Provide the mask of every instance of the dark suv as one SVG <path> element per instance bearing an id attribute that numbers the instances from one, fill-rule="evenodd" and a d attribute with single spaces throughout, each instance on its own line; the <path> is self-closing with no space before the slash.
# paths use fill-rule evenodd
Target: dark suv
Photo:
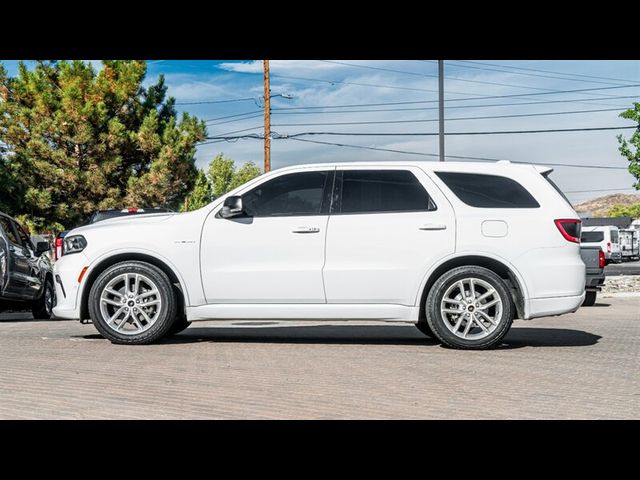
<path id="1" fill-rule="evenodd" d="M 51 262 L 45 253 L 50 250 L 49 242 L 38 242 L 35 246 L 29 236 L 16 220 L 0 212 L 0 310 L 30 306 L 36 319 L 49 319 L 52 314 L 52 309 L 55 304 L 55 292 Z"/>

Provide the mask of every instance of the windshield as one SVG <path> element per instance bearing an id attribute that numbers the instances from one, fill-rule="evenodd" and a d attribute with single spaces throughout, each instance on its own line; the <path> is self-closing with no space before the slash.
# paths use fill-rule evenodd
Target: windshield
<path id="1" fill-rule="evenodd" d="M 582 232 L 581 238 L 581 242 L 584 243 L 598 243 L 603 241 L 604 239 L 604 232 L 600 231 L 594 231 L 590 232 Z"/>

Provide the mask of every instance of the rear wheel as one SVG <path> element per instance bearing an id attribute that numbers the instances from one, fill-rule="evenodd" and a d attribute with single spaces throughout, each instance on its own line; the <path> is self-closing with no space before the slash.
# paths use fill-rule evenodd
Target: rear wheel
<path id="1" fill-rule="evenodd" d="M 462 349 L 486 349 L 499 344 L 508 331 L 513 321 L 514 311 L 509 292 L 503 280 L 491 270 L 476 266 L 463 266 L 451 270 L 440 277 L 433 286 L 427 296 L 425 308 L 428 324 L 437 339 L 450 347 Z"/>
<path id="2" fill-rule="evenodd" d="M 165 273 L 158 268 L 145 262 L 129 261 L 114 265 L 103 272 L 96 280 L 91 289 L 89 296 L 89 312 L 95 326 L 102 336 L 117 344 L 147 344 L 156 341 L 169 332 L 176 318 L 177 301 L 171 284 Z"/>
<path id="3" fill-rule="evenodd" d="M 583 302 L 582 306 L 592 306 L 595 304 L 597 296 L 597 292 L 595 291 L 587 291 L 585 295 L 585 299 Z"/>
<path id="4" fill-rule="evenodd" d="M 41 298 L 35 301 L 32 307 L 32 312 L 34 319 L 50 319 L 52 315 L 52 310 L 55 305 L 55 290 L 52 282 L 48 277 L 45 282 L 45 286 Z"/>

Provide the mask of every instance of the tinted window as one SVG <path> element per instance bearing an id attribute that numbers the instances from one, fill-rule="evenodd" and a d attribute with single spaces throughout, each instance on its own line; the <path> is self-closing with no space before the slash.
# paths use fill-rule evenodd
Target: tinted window
<path id="1" fill-rule="evenodd" d="M 20 244 L 13 229 L 11 220 L 6 217 L 0 216 L 0 225 L 6 236 L 8 240 L 15 244 Z"/>
<path id="2" fill-rule="evenodd" d="M 31 245 L 31 241 L 29 237 L 19 224 L 18 224 L 14 222 L 15 228 L 18 234 L 18 238 L 19 242 L 18 243 L 23 246 L 28 248 L 32 248 Z"/>
<path id="3" fill-rule="evenodd" d="M 248 215 L 258 217 L 292 215 L 309 215 L 326 213 L 328 206 L 328 201 L 324 201 L 325 186 L 329 188 L 328 181 L 333 176 L 326 172 L 305 172 L 281 176 L 261 185 L 243 196 L 243 206 Z"/>
<path id="4" fill-rule="evenodd" d="M 590 243 L 598 243 L 603 241 L 604 239 L 604 233 L 600 231 L 594 231 L 590 232 L 582 232 L 581 238 L 581 242 Z"/>
<path id="5" fill-rule="evenodd" d="M 435 210 L 435 206 L 427 193 L 416 177 L 411 172 L 404 170 L 347 170 L 339 172 L 342 179 L 341 186 L 341 205 L 334 209 L 337 213 L 348 213 L 392 212 Z"/>
<path id="6" fill-rule="evenodd" d="M 611 230 L 611 242 L 614 243 L 618 243 L 618 231 L 616 230 Z"/>
<path id="7" fill-rule="evenodd" d="M 462 202 L 473 207 L 488 208 L 539 208 L 539 204 L 525 188 L 517 182 L 507 177 L 493 175 L 451 172 L 435 172 L 438 176 L 454 193 Z"/>

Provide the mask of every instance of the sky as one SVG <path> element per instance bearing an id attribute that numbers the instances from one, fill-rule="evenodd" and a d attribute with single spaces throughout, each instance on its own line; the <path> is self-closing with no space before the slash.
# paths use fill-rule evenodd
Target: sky
<path id="1" fill-rule="evenodd" d="M 310 132 L 348 133 L 352 135 L 302 135 L 295 138 L 273 138 L 271 142 L 272 169 L 298 164 L 341 161 L 438 160 L 438 136 L 405 135 L 411 133 L 437 133 L 438 66 L 436 60 L 271 60 L 272 130 L 274 136 Z M 607 127 L 633 127 L 634 123 L 619 117 L 619 113 L 640 101 L 640 88 L 627 85 L 640 85 L 640 61 L 587 61 L 445 60 L 445 131 L 454 133 L 596 128 Z M 446 137 L 445 155 L 489 158 L 541 164 L 550 163 L 619 167 L 615 169 L 581 168 L 555 165 L 552 177 L 573 203 L 612 193 L 633 193 L 633 178 L 626 169 L 628 162 L 619 154 L 616 137 L 619 133 L 629 138 L 634 129 L 510 134 L 452 135 Z M 212 137 L 233 137 L 263 133 L 262 103 L 263 91 L 262 61 L 238 60 L 149 60 L 146 84 L 154 82 L 164 73 L 169 95 L 176 99 L 178 110 L 187 112 L 207 121 L 208 135 Z M 263 142 L 259 137 L 210 141 L 197 147 L 196 163 L 202 169 L 220 152 L 240 163 L 251 161 L 263 166 Z M 11 76 L 16 73 L 17 61 L 3 61 Z M 365 148 L 359 148 L 313 143 L 309 141 L 346 144 Z M 370 148 L 412 152 L 406 153 L 372 150 Z"/>

